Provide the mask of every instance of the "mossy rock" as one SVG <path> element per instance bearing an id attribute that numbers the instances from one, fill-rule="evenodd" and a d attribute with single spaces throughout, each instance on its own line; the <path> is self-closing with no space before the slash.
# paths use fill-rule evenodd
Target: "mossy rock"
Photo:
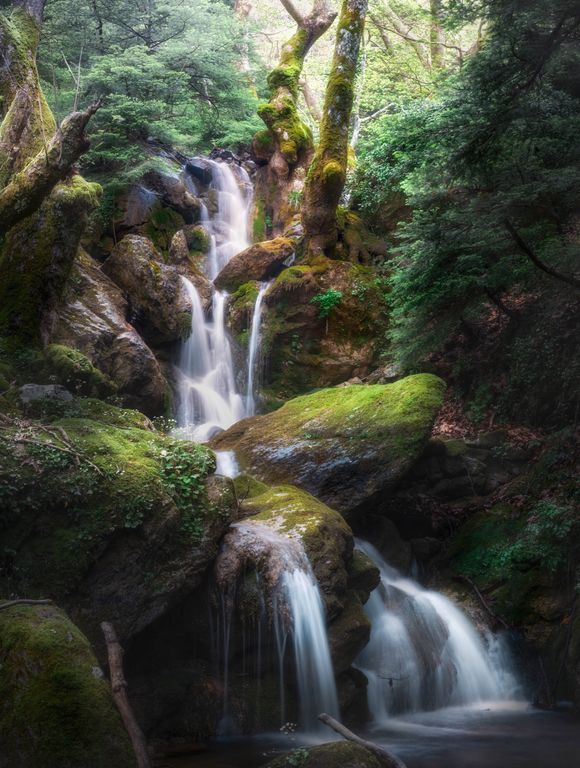
<path id="1" fill-rule="evenodd" d="M 22 768 L 79 768 L 134 768 L 136 764 L 132 748 L 113 701 L 109 684 L 100 668 L 87 639 L 59 608 L 49 605 L 36 606 L 18 606 L 0 611 L 0 737 L 1 747 L 0 765 Z"/>
<path id="2" fill-rule="evenodd" d="M 379 363 L 384 346 L 384 333 L 388 323 L 384 293 L 373 270 L 361 265 L 321 258 L 307 264 L 299 263 L 291 266 L 278 276 L 264 297 L 265 310 L 262 325 L 262 351 L 268 362 L 264 378 L 265 387 L 274 395 L 286 399 L 318 388 L 336 385 L 355 377 L 366 377 Z M 341 293 L 340 299 L 326 316 L 320 311 L 319 298 L 330 291 Z"/>
<path id="3" fill-rule="evenodd" d="M 153 430 L 144 415 L 87 399 L 52 405 L 56 410 L 43 412 L 43 422 L 30 422 L 23 442 L 18 422 L 5 426 L 0 439 L 0 518 L 3 530 L 4 560 L 0 578 L 0 594 L 51 597 L 74 609 L 84 629 L 98 632 L 98 622 L 104 618 L 114 621 L 121 636 L 129 637 L 162 613 L 183 590 L 194 589 L 212 558 L 217 554 L 218 542 L 236 513 L 231 481 L 214 476 L 215 458 L 206 447 L 174 440 Z"/>
<path id="4" fill-rule="evenodd" d="M 112 394 L 116 391 L 116 386 L 110 379 L 97 368 L 92 363 L 82 352 L 60 344 L 51 344 L 46 348 L 45 353 L 48 366 L 54 370 L 59 382 L 77 394 L 96 397 L 105 397 Z"/>
<path id="5" fill-rule="evenodd" d="M 219 450 L 235 450 L 242 467 L 267 483 L 292 482 L 311 493 L 325 503 L 347 516 L 380 506 L 382 495 L 395 486 L 421 454 L 430 434 L 434 420 L 442 404 L 445 386 L 442 380 L 430 374 L 418 374 L 387 385 L 353 385 L 322 390 L 290 401 L 273 413 L 244 420 L 214 438 L 212 445 Z"/>
<path id="6" fill-rule="evenodd" d="M 241 285 L 250 281 L 256 281 L 261 282 L 271 280 L 281 273 L 294 257 L 295 242 L 288 238 L 280 237 L 275 239 L 254 244 L 232 258 L 222 270 L 214 282 L 218 289 L 233 292 L 238 290 Z"/>
<path id="7" fill-rule="evenodd" d="M 351 742 L 339 741 L 312 747 L 301 747 L 294 750 L 269 762 L 264 768 L 338 768 L 387 768 L 390 764 L 365 748 Z"/>

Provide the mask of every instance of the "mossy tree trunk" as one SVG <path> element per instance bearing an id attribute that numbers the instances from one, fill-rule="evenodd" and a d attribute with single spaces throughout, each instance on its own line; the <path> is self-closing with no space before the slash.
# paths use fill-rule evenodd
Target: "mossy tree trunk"
<path id="1" fill-rule="evenodd" d="M 343 0 L 337 33 L 332 68 L 326 90 L 320 133 L 320 140 L 305 183 L 302 216 L 305 234 L 307 255 L 311 257 L 320 254 L 332 256 L 337 240 L 337 227 L 336 212 L 344 186 L 347 171 L 349 140 L 349 127 L 353 104 L 356 72 L 367 7 L 367 0 Z"/>
<path id="2" fill-rule="evenodd" d="M 329 0 L 314 0 L 311 11 L 308 15 L 302 15 L 291 0 L 280 0 L 283 6 L 297 23 L 296 32 L 282 47 L 279 63 L 269 74 L 268 83 L 270 94 L 269 101 L 261 105 L 258 111 L 267 128 L 254 136 L 253 148 L 256 159 L 266 163 L 259 171 L 256 188 L 256 216 L 258 220 L 255 234 L 258 239 L 281 233 L 291 213 L 289 193 L 301 191 L 306 171 L 312 157 L 314 147 L 312 133 L 300 117 L 298 109 L 301 76 L 305 58 L 314 44 L 331 26 L 336 16 Z"/>
<path id="3" fill-rule="evenodd" d="M 38 342 L 41 337 L 43 327 L 62 290 L 76 254 L 89 214 L 98 202 L 98 186 L 88 184 L 75 173 L 75 164 L 88 145 L 85 130 L 88 121 L 100 104 L 94 103 L 87 110 L 73 113 L 57 126 L 40 86 L 36 64 L 45 0 L 16 0 L 7 11 L 0 14 L 0 190 L 0 332 L 17 344 Z"/>

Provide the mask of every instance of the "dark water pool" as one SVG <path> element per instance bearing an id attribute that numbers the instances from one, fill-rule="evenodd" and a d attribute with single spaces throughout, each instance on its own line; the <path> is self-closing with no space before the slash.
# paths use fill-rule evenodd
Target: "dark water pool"
<path id="1" fill-rule="evenodd" d="M 534 710 L 521 704 L 511 706 L 486 706 L 475 708 L 456 708 L 393 719 L 362 734 L 371 740 L 382 743 L 404 760 L 409 768 L 580 768 L 580 719 L 570 713 L 551 713 Z M 225 741 L 210 746 L 208 750 L 198 755 L 167 760 L 167 768 L 258 768 L 280 753 L 306 743 L 302 738 L 275 735 Z M 329 741 L 333 734 L 329 731 Z"/>

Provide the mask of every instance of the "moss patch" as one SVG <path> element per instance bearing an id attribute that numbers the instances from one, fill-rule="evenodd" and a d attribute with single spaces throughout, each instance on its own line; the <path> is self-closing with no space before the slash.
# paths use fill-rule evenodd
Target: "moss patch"
<path id="1" fill-rule="evenodd" d="M 92 396 L 105 396 L 113 394 L 116 390 L 114 383 L 90 362 L 90 361 L 83 353 L 60 344 L 51 344 L 46 349 L 45 353 L 48 365 L 56 373 L 58 381 L 73 392 L 83 395 Z"/>
<path id="2" fill-rule="evenodd" d="M 131 746 L 112 699 L 109 682 L 105 680 L 87 640 L 61 610 L 52 606 L 19 606 L 0 612 L 0 737 L 3 759 L 20 768 L 45 768 L 49 765 L 70 768 L 134 768 L 135 762 Z"/>

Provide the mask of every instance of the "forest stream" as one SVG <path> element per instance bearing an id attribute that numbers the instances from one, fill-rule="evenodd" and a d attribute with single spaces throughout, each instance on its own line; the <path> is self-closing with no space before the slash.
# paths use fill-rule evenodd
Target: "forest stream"
<path id="1" fill-rule="evenodd" d="M 0 1 L 0 768 L 577 768 L 580 763 L 580 302 L 580 2 L 574 0 L 7 0 Z"/>

